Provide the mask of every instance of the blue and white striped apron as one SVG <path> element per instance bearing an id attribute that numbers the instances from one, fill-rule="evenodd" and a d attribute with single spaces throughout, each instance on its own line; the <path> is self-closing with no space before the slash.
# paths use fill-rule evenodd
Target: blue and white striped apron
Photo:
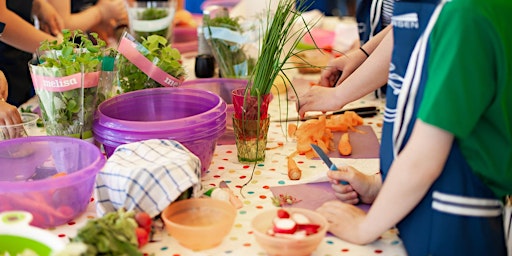
<path id="1" fill-rule="evenodd" d="M 455 140 L 443 171 L 422 200 L 397 226 L 408 255 L 490 255 L 497 256 L 506 254 L 502 215 L 502 202 L 496 199 L 491 190 L 476 177 L 462 155 L 458 145 Z M 388 83 L 381 149 L 381 170 L 385 179 L 393 160 L 409 139 L 423 93 L 427 72 L 428 55 L 429 51 L 428 38 L 445 1 L 396 1 L 394 7 L 393 19 L 394 47 Z"/>

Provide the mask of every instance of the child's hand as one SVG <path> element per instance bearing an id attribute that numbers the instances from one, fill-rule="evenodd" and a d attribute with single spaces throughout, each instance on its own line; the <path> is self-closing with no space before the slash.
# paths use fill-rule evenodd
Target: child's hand
<path id="1" fill-rule="evenodd" d="M 332 187 L 337 198 L 342 202 L 350 204 L 366 203 L 368 204 L 373 203 L 379 191 L 382 184 L 380 174 L 371 175 L 367 175 L 350 166 L 342 166 L 338 167 L 338 171 L 331 171 L 327 172 L 328 179 L 331 179 Z M 345 181 L 350 184 L 345 185 L 341 184 L 340 181 Z"/>

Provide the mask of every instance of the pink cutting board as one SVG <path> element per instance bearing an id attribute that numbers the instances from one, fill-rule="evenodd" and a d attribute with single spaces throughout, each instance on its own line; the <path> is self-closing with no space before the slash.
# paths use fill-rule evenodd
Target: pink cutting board
<path id="1" fill-rule="evenodd" d="M 328 201 L 337 200 L 329 182 L 319 182 L 313 183 L 279 186 L 273 187 L 269 187 L 275 197 L 277 197 L 281 194 L 295 197 L 296 199 L 300 201 L 292 205 L 285 205 L 282 207 L 293 207 L 304 208 L 312 210 L 315 210 L 319 207 L 324 203 Z M 369 211 L 370 205 L 366 204 L 359 204 L 356 206 L 365 211 Z"/>
<path id="2" fill-rule="evenodd" d="M 333 132 L 333 144 L 336 149 L 329 152 L 328 156 L 332 158 L 354 158 L 358 159 L 375 158 L 379 158 L 379 151 L 380 145 L 376 135 L 372 127 L 365 125 L 354 127 L 362 132 L 357 132 L 349 131 L 349 136 L 352 147 L 352 154 L 348 156 L 342 156 L 337 149 L 337 146 L 341 137 L 342 132 Z"/>

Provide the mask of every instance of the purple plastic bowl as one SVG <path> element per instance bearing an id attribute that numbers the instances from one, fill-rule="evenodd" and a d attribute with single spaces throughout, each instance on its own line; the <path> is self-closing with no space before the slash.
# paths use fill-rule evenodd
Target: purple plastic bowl
<path id="1" fill-rule="evenodd" d="M 213 131 L 222 127 L 225 127 L 227 121 L 225 113 L 214 120 L 213 120 L 207 124 L 193 128 L 180 130 L 176 129 L 172 130 L 152 131 L 148 132 L 143 131 L 139 132 L 135 131 L 121 131 L 101 126 L 97 119 L 93 123 L 94 137 L 100 137 L 104 139 L 127 143 L 137 141 L 158 138 L 165 138 L 179 141 L 185 139 L 191 139 L 203 137 L 207 135 L 211 135 Z"/>
<path id="2" fill-rule="evenodd" d="M 32 225 L 45 228 L 61 225 L 77 217 L 86 210 L 93 192 L 96 175 L 103 167 L 106 160 L 104 156 L 96 146 L 88 142 L 74 138 L 59 136 L 32 136 L 4 141 L 0 142 L 0 165 L 2 169 L 0 173 L 0 212 L 11 210 L 22 210 L 30 212 L 34 217 Z"/>
<path id="3" fill-rule="evenodd" d="M 212 130 L 208 135 L 202 137 L 184 138 L 175 140 L 179 142 L 183 145 L 191 152 L 199 158 L 201 163 L 201 169 L 202 173 L 205 173 L 210 165 L 217 142 L 218 138 L 220 138 L 225 131 L 225 126 L 219 126 L 216 130 Z M 102 144 L 106 154 L 108 158 L 113 154 L 116 148 L 121 145 L 128 143 L 140 141 L 140 140 L 129 141 L 125 141 L 121 142 L 116 140 L 107 139 L 100 136 L 96 136 L 95 138 L 98 142 Z M 154 137 L 161 139 L 168 139 L 164 136 L 162 137 Z"/>
<path id="4" fill-rule="evenodd" d="M 225 102 L 217 95 L 211 92 L 203 90 L 188 88 L 172 88 L 165 87 L 140 90 L 118 95 L 105 101 L 99 105 L 97 112 L 98 121 L 101 126 L 120 131 L 131 131 L 144 132 L 170 130 L 186 130 L 207 124 L 225 113 L 227 107 Z"/>
<path id="5" fill-rule="evenodd" d="M 203 79 L 199 79 L 187 80 L 183 82 L 180 86 L 182 88 L 191 88 L 205 90 L 212 92 L 218 95 L 225 101 L 227 105 L 226 116 L 226 126 L 231 133 L 232 127 L 232 116 L 234 112 L 234 108 L 232 102 L 232 90 L 240 88 L 245 88 L 247 84 L 247 80 L 242 79 L 226 78 L 205 78 Z"/>

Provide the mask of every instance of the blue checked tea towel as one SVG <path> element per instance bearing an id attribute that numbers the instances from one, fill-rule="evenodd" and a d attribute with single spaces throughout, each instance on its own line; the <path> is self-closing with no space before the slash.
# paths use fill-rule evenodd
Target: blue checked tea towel
<path id="1" fill-rule="evenodd" d="M 107 161 L 104 167 L 97 176 L 95 189 L 96 207 L 98 216 L 102 216 L 108 212 L 116 211 L 120 208 L 130 210 L 147 212 L 152 218 L 162 212 L 168 205 L 179 197 L 185 191 L 193 187 L 192 196 L 198 196 L 201 188 L 200 182 L 201 166 L 200 159 L 177 141 L 161 139 L 152 139 L 119 146 Z"/>

